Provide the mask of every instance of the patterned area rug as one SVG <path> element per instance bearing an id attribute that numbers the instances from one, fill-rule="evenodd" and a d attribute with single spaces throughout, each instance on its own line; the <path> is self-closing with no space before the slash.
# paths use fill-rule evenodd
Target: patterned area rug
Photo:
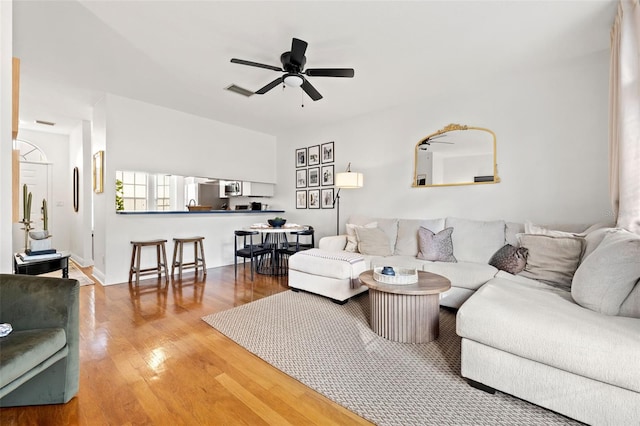
<path id="1" fill-rule="evenodd" d="M 369 300 L 366 292 L 341 306 L 321 297 L 301 292 L 286 291 L 230 310 L 202 317 L 204 321 L 267 362 L 353 412 L 379 425 L 572 425 L 578 423 L 545 409 L 499 392 L 493 395 L 471 388 L 460 375 L 460 339 L 455 333 L 455 313 L 441 308 L 440 336 L 436 341 L 424 344 L 407 344 L 392 342 L 380 337 L 369 328 Z"/>
<path id="2" fill-rule="evenodd" d="M 68 274 L 70 279 L 75 279 L 79 281 L 80 286 L 93 285 L 94 281 L 89 277 L 83 273 L 81 269 L 72 261 L 70 259 L 69 263 Z M 63 273 L 59 270 L 39 275 L 42 276 L 61 278 Z"/>

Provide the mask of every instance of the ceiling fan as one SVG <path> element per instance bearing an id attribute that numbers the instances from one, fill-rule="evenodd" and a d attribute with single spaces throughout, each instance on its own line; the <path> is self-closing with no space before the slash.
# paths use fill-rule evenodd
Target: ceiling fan
<path id="1" fill-rule="evenodd" d="M 322 99 L 322 95 L 315 89 L 305 76 L 310 77 L 343 77 L 350 78 L 354 77 L 354 70 L 350 68 L 312 68 L 304 70 L 304 66 L 306 62 L 305 53 L 309 43 L 293 37 L 292 41 L 291 50 L 283 53 L 280 58 L 282 64 L 282 68 L 270 65 L 234 58 L 230 62 L 239 64 L 268 69 L 285 73 L 255 92 L 255 94 L 264 94 L 280 84 L 284 84 L 293 87 L 301 87 L 310 98 L 315 101 Z"/>
<path id="2" fill-rule="evenodd" d="M 448 136 L 445 134 L 438 134 L 440 135 L 435 135 L 427 138 L 420 142 L 418 146 L 420 150 L 428 150 L 428 147 L 433 143 L 451 144 L 455 144 L 455 142 L 441 141 L 433 140 L 443 137 Z"/>

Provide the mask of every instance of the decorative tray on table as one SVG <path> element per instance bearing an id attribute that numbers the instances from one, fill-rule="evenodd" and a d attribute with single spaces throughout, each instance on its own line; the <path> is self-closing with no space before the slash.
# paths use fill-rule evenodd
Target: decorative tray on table
<path id="1" fill-rule="evenodd" d="M 385 284 L 404 285 L 413 284 L 418 282 L 418 273 L 417 269 L 411 268 L 382 266 L 373 268 L 373 276 L 374 280 Z"/>

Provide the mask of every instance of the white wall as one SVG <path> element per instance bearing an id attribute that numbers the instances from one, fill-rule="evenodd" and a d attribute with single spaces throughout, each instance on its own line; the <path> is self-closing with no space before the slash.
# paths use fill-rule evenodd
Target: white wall
<path id="1" fill-rule="evenodd" d="M 7 200 L 12 200 L 12 95 L 12 33 L 13 29 L 12 22 L 12 0 L 0 1 L 0 192 L 3 202 L 0 203 L 0 273 L 11 273 L 13 269 L 12 256 L 13 252 L 12 221 L 12 203 Z"/>
<path id="2" fill-rule="evenodd" d="M 172 238 L 200 235 L 205 237 L 205 251 L 208 268 L 233 263 L 233 231 L 260 220 L 251 214 L 201 215 L 116 215 L 115 210 L 115 170 L 135 170 L 155 173 L 162 172 L 180 175 L 226 178 L 275 183 L 276 179 L 275 161 L 276 157 L 276 140 L 273 136 L 145 103 L 108 94 L 94 109 L 92 140 L 92 152 L 105 149 L 105 186 L 103 194 L 94 194 L 95 221 L 94 236 L 95 257 L 94 275 L 105 284 L 127 282 L 131 253 L 130 240 L 163 238 L 172 243 Z M 170 257 L 172 247 L 167 248 Z"/>
<path id="3" fill-rule="evenodd" d="M 278 196 L 275 200 L 287 210 L 286 217 L 293 222 L 315 225 L 319 237 L 335 233 L 336 210 L 295 210 L 294 152 L 297 148 L 335 141 L 336 172 L 344 171 L 348 162 L 352 163 L 352 171 L 364 172 L 364 188 L 341 191 L 341 232 L 348 215 L 357 213 L 380 217 L 429 218 L 452 216 L 486 220 L 501 218 L 512 221 L 530 220 L 539 223 L 590 223 L 612 219 L 608 196 L 608 151 L 607 144 L 609 51 L 559 64 L 556 68 L 504 76 L 475 89 L 451 93 L 324 127 L 296 129 L 278 136 Z M 502 183 L 470 186 L 427 188 L 412 188 L 414 146 L 420 139 L 450 123 L 458 123 L 489 128 L 496 133 L 498 168 Z"/>
<path id="4" fill-rule="evenodd" d="M 82 121 L 74 128 L 69 136 L 69 168 L 79 167 L 79 204 L 77 213 L 73 209 L 72 203 L 70 216 L 73 218 L 70 231 L 70 251 L 74 260 L 82 266 L 88 266 L 93 264 L 92 253 L 92 240 L 91 236 L 92 228 L 91 220 L 92 214 L 92 203 L 91 134 L 91 123 L 87 121 Z M 73 187 L 73 181 L 70 186 Z"/>

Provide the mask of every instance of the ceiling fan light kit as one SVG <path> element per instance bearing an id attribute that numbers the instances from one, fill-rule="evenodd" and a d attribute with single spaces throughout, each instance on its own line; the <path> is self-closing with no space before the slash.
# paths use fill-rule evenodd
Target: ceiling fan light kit
<path id="1" fill-rule="evenodd" d="M 294 74 L 286 74 L 283 79 L 285 84 L 291 87 L 299 87 L 303 84 L 304 80 L 300 75 Z"/>
<path id="2" fill-rule="evenodd" d="M 230 59 L 232 63 L 262 68 L 285 73 L 255 92 L 255 94 L 264 94 L 280 84 L 282 84 L 292 87 L 301 87 L 304 92 L 314 101 L 322 99 L 322 96 L 309 81 L 304 75 L 311 77 L 334 77 L 353 78 L 355 73 L 353 69 L 347 68 L 320 68 L 303 70 L 307 60 L 305 55 L 308 44 L 304 41 L 293 37 L 292 42 L 291 50 L 283 53 L 280 57 L 282 68 L 270 65 L 234 58 Z"/>

